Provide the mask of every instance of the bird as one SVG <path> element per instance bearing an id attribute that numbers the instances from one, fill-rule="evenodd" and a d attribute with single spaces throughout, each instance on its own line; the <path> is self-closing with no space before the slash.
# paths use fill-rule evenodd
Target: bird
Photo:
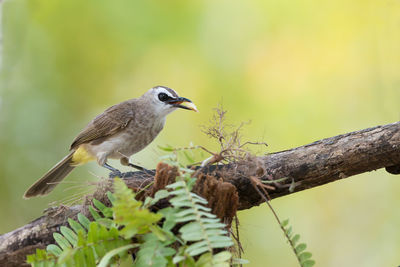
<path id="1" fill-rule="evenodd" d="M 196 107 L 190 99 L 179 96 L 173 89 L 163 86 L 155 86 L 141 96 L 137 98 L 130 99 L 110 107 L 93 119 L 77 136 L 73 141 L 68 154 L 30 187 L 25 193 L 23 197 L 28 198 L 47 195 L 76 167 L 87 163 L 96 160 L 99 165 L 115 173 L 120 173 L 119 170 L 113 167 L 107 163 L 108 159 L 119 159 L 121 164 L 125 166 L 130 166 L 139 169 L 143 168 L 129 162 L 129 157 L 143 149 L 152 142 L 164 127 L 166 120 L 166 116 L 175 110 L 180 109 L 192 110 L 198 112 Z"/>

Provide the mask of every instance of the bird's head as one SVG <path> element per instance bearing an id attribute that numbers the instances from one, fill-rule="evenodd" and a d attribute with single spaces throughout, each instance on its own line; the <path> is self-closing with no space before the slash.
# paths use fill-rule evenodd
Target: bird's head
<path id="1" fill-rule="evenodd" d="M 148 98 L 151 104 L 154 108 L 159 114 L 166 115 L 179 108 L 191 110 L 198 112 L 197 108 L 192 102 L 192 101 L 184 97 L 180 97 L 174 90 L 167 87 L 161 86 L 154 87 L 144 94 L 144 97 Z"/>

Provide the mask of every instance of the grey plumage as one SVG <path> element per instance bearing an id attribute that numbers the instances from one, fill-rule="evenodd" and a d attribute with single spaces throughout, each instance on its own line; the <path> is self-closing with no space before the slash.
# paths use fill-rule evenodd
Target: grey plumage
<path id="1" fill-rule="evenodd" d="M 71 144 L 70 153 L 27 190 L 24 197 L 27 198 L 39 195 L 46 195 L 67 175 L 72 171 L 74 167 L 85 163 L 92 158 L 97 160 L 98 164 L 109 169 L 116 170 L 107 164 L 107 159 L 111 158 L 116 159 L 120 159 L 122 164 L 129 165 L 129 157 L 146 147 L 160 132 L 163 129 L 167 115 L 178 108 L 188 109 L 198 111 L 189 99 L 179 97 L 175 91 L 166 87 L 158 86 L 151 89 L 139 98 L 127 100 L 109 108 L 92 120 L 78 135 Z M 189 102 L 188 106 L 181 105 L 184 102 Z"/>
<path id="2" fill-rule="evenodd" d="M 45 195 L 52 191 L 58 184 L 62 180 L 76 167 L 70 165 L 72 157 L 74 151 L 72 151 L 58 163 L 47 172 L 42 178 L 37 181 L 28 189 L 24 195 L 24 198 L 30 198 L 39 195 Z M 45 184 L 47 186 L 42 186 Z"/>

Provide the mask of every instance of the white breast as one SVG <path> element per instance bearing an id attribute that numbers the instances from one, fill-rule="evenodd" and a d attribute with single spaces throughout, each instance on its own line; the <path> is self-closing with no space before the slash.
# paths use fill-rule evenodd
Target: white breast
<path id="1" fill-rule="evenodd" d="M 87 147 L 90 153 L 96 157 L 99 164 L 102 165 L 107 161 L 107 158 L 119 159 L 123 157 L 129 157 L 141 150 L 151 143 L 163 128 L 165 122 L 165 118 L 160 120 L 146 121 L 149 122 L 144 124 L 142 120 L 140 124 L 134 122 L 130 123 L 123 131 L 108 138 L 99 144 L 93 145 L 88 143 Z"/>

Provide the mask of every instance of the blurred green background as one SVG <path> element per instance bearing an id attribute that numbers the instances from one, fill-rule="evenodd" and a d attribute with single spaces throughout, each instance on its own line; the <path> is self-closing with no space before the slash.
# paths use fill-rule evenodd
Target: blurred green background
<path id="1" fill-rule="evenodd" d="M 187 146 L 190 141 L 212 148 L 216 147 L 200 130 L 199 126 L 208 122 L 216 105 L 222 101 L 231 122 L 252 121 L 244 132 L 246 140 L 265 141 L 269 144 L 268 152 L 283 150 L 342 133 L 400 120 L 400 2 L 396 0 L 317 1 L 313 0 L 267 0 L 145 1 L 11 0 L 3 3 L 2 25 L 3 43 L 3 57 L 1 73 L 0 108 L 0 207 L 2 211 L 0 234 L 12 230 L 39 216 L 49 203 L 70 200 L 80 191 L 89 191 L 88 181 L 95 181 L 107 172 L 93 163 L 77 169 L 49 197 L 23 200 L 22 195 L 29 186 L 67 153 L 71 141 L 90 119 L 111 105 L 140 95 L 154 85 L 164 85 L 173 88 L 196 103 L 201 113 L 178 111 L 170 115 L 165 129 L 151 146 L 133 157 L 133 161 L 149 168 L 154 168 L 160 154 L 157 145 Z M 290 218 L 296 232 L 300 233 L 319 266 L 396 266 L 400 264 L 400 179 L 379 170 L 272 201 L 281 218 Z M 296 266 L 296 260 L 267 207 L 262 206 L 239 213 L 241 238 L 250 266 Z"/>

